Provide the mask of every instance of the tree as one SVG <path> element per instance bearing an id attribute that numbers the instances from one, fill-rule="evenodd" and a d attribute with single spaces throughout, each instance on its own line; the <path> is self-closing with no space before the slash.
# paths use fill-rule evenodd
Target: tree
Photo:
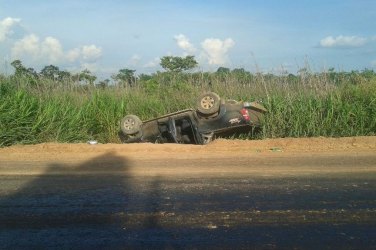
<path id="1" fill-rule="evenodd" d="M 251 80 L 253 77 L 253 75 L 248 71 L 247 71 L 243 68 L 236 68 L 231 71 L 232 76 L 235 78 L 238 83 L 243 84 L 248 84 Z"/>
<path id="2" fill-rule="evenodd" d="M 78 74 L 78 77 L 79 81 L 85 81 L 87 84 L 94 85 L 94 83 L 97 78 L 96 76 L 92 75 L 92 73 L 87 69 L 84 70 Z"/>
<path id="3" fill-rule="evenodd" d="M 110 82 L 110 81 L 109 79 L 105 79 L 105 80 L 100 81 L 96 86 L 103 89 L 107 88 Z"/>
<path id="4" fill-rule="evenodd" d="M 65 79 L 71 78 L 71 73 L 67 71 L 63 70 L 64 71 L 60 71 L 59 74 L 59 78 L 60 80 Z"/>
<path id="5" fill-rule="evenodd" d="M 240 75 L 242 75 L 251 74 L 243 68 L 236 68 L 232 70 L 232 73 Z"/>
<path id="6" fill-rule="evenodd" d="M 46 66 L 40 71 L 40 75 L 41 75 L 47 78 L 54 80 L 59 78 L 59 75 L 60 71 L 58 67 L 53 65 L 48 65 L 50 66 Z"/>
<path id="7" fill-rule="evenodd" d="M 152 79 L 152 75 L 144 74 L 140 74 L 138 77 L 140 81 L 145 82 L 151 79 Z"/>
<path id="8" fill-rule="evenodd" d="M 136 71 L 137 70 L 133 70 L 125 68 L 124 69 L 120 69 L 118 73 L 112 77 L 115 81 L 119 82 L 124 86 L 128 84 L 129 86 L 133 86 L 135 84 L 136 80 L 136 78 L 134 74 Z"/>
<path id="9" fill-rule="evenodd" d="M 22 62 L 19 60 L 14 60 L 11 64 L 11 66 L 13 66 L 15 70 L 15 71 L 14 75 L 17 76 L 21 76 L 25 74 L 26 72 L 27 74 L 27 68 L 23 66 Z"/>
<path id="10" fill-rule="evenodd" d="M 216 72 L 216 73 L 223 74 L 229 74 L 230 73 L 230 69 L 225 67 L 219 67 Z"/>
<path id="11" fill-rule="evenodd" d="M 186 56 L 185 58 L 172 56 L 166 56 L 161 58 L 161 60 L 160 65 L 166 70 L 172 72 L 181 72 L 183 71 L 192 69 L 198 65 L 197 61 L 195 60 L 194 56 Z"/>
<path id="12" fill-rule="evenodd" d="M 35 84 L 38 77 L 38 75 L 36 72 L 33 68 L 25 68 L 20 60 L 14 60 L 11 64 L 15 69 L 15 71 L 14 76 L 19 77 L 24 77 L 28 79 L 31 83 Z"/>
<path id="13" fill-rule="evenodd" d="M 53 65 L 48 65 L 50 66 L 46 66 L 40 71 L 40 75 L 44 77 L 48 78 L 52 80 L 61 80 L 65 78 L 69 78 L 70 77 L 70 73 L 66 71 L 61 71 L 58 67 Z"/>

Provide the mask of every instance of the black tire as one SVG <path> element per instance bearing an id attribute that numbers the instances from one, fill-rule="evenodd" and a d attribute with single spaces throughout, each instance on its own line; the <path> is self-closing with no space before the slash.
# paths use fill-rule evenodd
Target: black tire
<path id="1" fill-rule="evenodd" d="M 126 135 L 133 135 L 138 133 L 141 129 L 142 122 L 138 116 L 134 115 L 126 115 L 121 121 L 121 128 L 122 132 Z"/>
<path id="2" fill-rule="evenodd" d="M 211 115 L 212 115 L 219 112 L 220 104 L 220 96 L 213 92 L 207 92 L 199 96 L 197 103 L 197 108 L 198 112 L 206 116 Z"/>

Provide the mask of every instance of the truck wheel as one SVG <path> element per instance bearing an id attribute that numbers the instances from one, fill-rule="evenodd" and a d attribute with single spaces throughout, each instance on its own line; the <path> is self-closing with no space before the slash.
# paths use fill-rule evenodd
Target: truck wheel
<path id="1" fill-rule="evenodd" d="M 121 121 L 121 129 L 124 134 L 129 135 L 133 135 L 139 132 L 141 128 L 142 122 L 138 116 L 134 115 L 126 115 Z"/>
<path id="2" fill-rule="evenodd" d="M 197 108 L 198 112 L 206 116 L 211 115 L 212 115 L 218 112 L 220 107 L 220 96 L 213 92 L 207 92 L 199 96 L 197 103 Z"/>

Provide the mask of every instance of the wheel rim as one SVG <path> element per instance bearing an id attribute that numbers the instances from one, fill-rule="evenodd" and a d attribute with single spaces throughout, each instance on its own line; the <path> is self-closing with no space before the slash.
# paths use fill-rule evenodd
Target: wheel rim
<path id="1" fill-rule="evenodd" d="M 214 102 L 215 102 L 214 98 L 213 98 L 209 96 L 204 96 L 206 97 L 202 98 L 201 103 L 201 107 L 208 110 L 209 109 L 213 107 L 214 106 Z"/>
<path id="2" fill-rule="evenodd" d="M 129 118 L 130 119 L 126 119 L 124 122 L 124 127 L 126 130 L 130 130 L 133 129 L 134 125 L 135 125 L 135 121 L 133 119 Z"/>

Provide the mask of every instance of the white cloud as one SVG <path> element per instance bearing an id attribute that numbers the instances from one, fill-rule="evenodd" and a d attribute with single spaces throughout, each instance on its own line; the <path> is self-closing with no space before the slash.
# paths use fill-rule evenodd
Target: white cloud
<path id="1" fill-rule="evenodd" d="M 30 34 L 15 42 L 11 50 L 11 55 L 12 59 L 20 59 L 28 61 L 37 62 L 44 64 L 66 63 L 67 62 L 73 63 L 78 61 L 82 63 L 94 62 L 101 57 L 102 53 L 102 49 L 94 45 L 85 45 L 81 47 L 72 49 L 64 53 L 63 47 L 58 39 L 51 37 L 47 37 L 42 41 L 38 36 L 34 34 Z"/>
<path id="2" fill-rule="evenodd" d="M 87 67 L 93 69 L 95 64 L 102 55 L 102 48 L 93 44 L 89 45 L 85 45 L 65 51 L 60 41 L 56 38 L 49 36 L 42 38 L 35 34 L 29 33 L 24 36 L 20 39 L 14 41 L 10 49 L 11 58 L 12 60 L 19 59 L 27 63 L 31 63 L 35 66 L 41 66 L 49 64 L 63 64 L 69 68 L 69 64 L 83 67 Z M 0 22 L 0 41 L 7 39 L 12 32 L 12 28 L 16 25 L 20 25 L 21 19 L 13 18 L 8 17 L 1 21 Z"/>
<path id="3" fill-rule="evenodd" d="M 208 65 L 225 65 L 228 61 L 228 53 L 231 48 L 236 44 L 232 38 L 228 38 L 223 40 L 214 38 L 208 38 L 204 39 L 201 43 L 201 48 L 196 48 L 195 45 L 190 42 L 188 37 L 183 34 L 173 36 L 179 48 L 184 50 L 183 56 L 191 55 L 195 56 L 200 64 Z M 155 58 L 144 65 L 145 68 L 152 68 L 158 66 L 160 63 L 160 58 Z M 173 56 L 173 53 L 169 52 L 168 51 L 167 56 Z"/>
<path id="4" fill-rule="evenodd" d="M 93 73 L 99 71 L 99 68 L 97 64 L 95 63 L 89 63 L 85 62 L 81 64 L 81 70 L 85 70 L 86 69 Z"/>
<path id="5" fill-rule="evenodd" d="M 70 62 L 78 61 L 87 61 L 91 62 L 95 61 L 101 57 L 102 55 L 102 50 L 101 48 L 94 45 L 86 45 L 79 48 L 75 48 L 70 50 L 65 54 L 65 58 Z"/>
<path id="6" fill-rule="evenodd" d="M 7 37 L 13 33 L 11 29 L 12 27 L 13 26 L 17 24 L 22 20 L 19 20 L 21 19 L 8 17 L 0 21 L 0 42 L 4 41 Z"/>
<path id="7" fill-rule="evenodd" d="M 12 57 L 12 58 L 16 59 L 20 59 L 21 58 L 25 55 L 29 55 L 35 59 L 40 56 L 40 44 L 39 37 L 38 37 L 34 34 L 30 34 L 19 40 L 15 42 L 11 51 Z"/>
<path id="8" fill-rule="evenodd" d="M 141 60 L 141 56 L 137 55 L 139 54 L 135 54 L 129 59 L 128 64 L 129 64 L 133 66 L 139 65 L 138 64 Z"/>
<path id="9" fill-rule="evenodd" d="M 176 41 L 178 46 L 186 52 L 186 53 L 191 54 L 195 52 L 196 51 L 195 47 L 191 44 L 189 40 L 185 35 L 181 34 L 174 36 L 174 38 Z"/>
<path id="10" fill-rule="evenodd" d="M 223 41 L 219 39 L 209 38 L 207 38 L 201 43 L 204 53 L 207 58 L 210 65 L 225 65 L 228 60 L 228 55 L 227 57 L 228 50 L 234 46 L 235 42 L 230 38 L 228 38 Z"/>
<path id="11" fill-rule="evenodd" d="M 62 46 L 60 42 L 56 38 L 50 37 L 46 37 L 42 42 L 36 34 L 30 34 L 19 40 L 15 42 L 11 50 L 11 54 L 13 59 L 20 59 L 29 58 L 33 61 L 43 61 L 47 63 L 54 63 L 61 62 L 64 58 L 64 54 Z"/>
<path id="12" fill-rule="evenodd" d="M 41 56 L 48 59 L 46 60 L 51 63 L 55 63 L 61 61 L 62 58 L 64 58 L 64 54 L 62 46 L 60 42 L 55 38 L 51 37 L 48 37 L 42 42 L 41 47 Z"/>
<path id="13" fill-rule="evenodd" d="M 320 46 L 323 47 L 327 48 L 340 47 L 360 47 L 366 44 L 367 42 L 367 38 L 356 36 L 343 36 L 341 35 L 336 37 L 330 36 L 329 36 L 325 38 L 320 41 Z"/>
<path id="14" fill-rule="evenodd" d="M 152 68 L 158 66 L 160 63 L 160 59 L 161 58 L 157 57 L 153 59 L 144 65 L 145 68 Z"/>
<path id="15" fill-rule="evenodd" d="M 101 48 L 94 45 L 86 45 L 82 47 L 82 51 L 81 51 L 83 59 L 86 60 L 90 61 L 94 61 L 100 58 L 102 54 L 102 50 Z"/>
<path id="16" fill-rule="evenodd" d="M 66 57 L 69 62 L 73 62 L 79 59 L 79 58 L 81 54 L 81 50 L 79 48 L 75 48 L 67 52 Z"/>

